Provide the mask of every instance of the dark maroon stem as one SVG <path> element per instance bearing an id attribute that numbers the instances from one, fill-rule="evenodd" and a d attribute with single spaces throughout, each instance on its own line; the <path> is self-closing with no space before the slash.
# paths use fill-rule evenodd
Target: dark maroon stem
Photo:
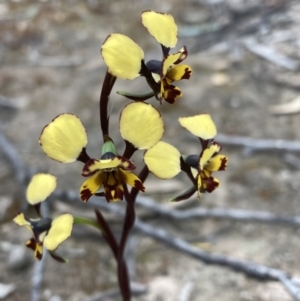
<path id="1" fill-rule="evenodd" d="M 123 154 L 123 158 L 124 157 L 128 159 L 132 158 L 131 157 L 137 149 L 138 148 L 136 148 L 131 144 L 133 143 L 131 143 L 126 140 L 124 140 L 125 142 L 125 149 Z"/>
<path id="2" fill-rule="evenodd" d="M 107 71 L 103 82 L 100 98 L 99 104 L 100 108 L 100 123 L 103 136 L 104 137 L 109 135 L 109 123 L 108 108 L 109 96 L 114 85 L 116 80 L 116 77 L 112 75 Z"/>
<path id="3" fill-rule="evenodd" d="M 98 209 L 95 209 L 95 211 L 97 219 L 98 222 L 103 231 L 102 232 L 103 236 L 107 242 L 113 252 L 114 255 L 117 260 L 118 256 L 118 244 L 112 231 L 109 225 L 101 213 Z"/>
<path id="4" fill-rule="evenodd" d="M 181 156 L 180 159 L 181 170 L 185 172 L 189 178 L 195 186 L 196 188 L 197 186 L 197 182 L 193 175 L 191 171 L 191 167 L 187 164 L 185 162 Z"/>
<path id="5" fill-rule="evenodd" d="M 131 299 L 130 280 L 128 276 L 128 273 L 124 257 L 124 253 L 126 245 L 127 240 L 130 232 L 134 224 L 135 220 L 135 216 L 134 199 L 132 199 L 129 193 L 127 186 L 123 184 L 124 190 L 124 196 L 127 203 L 126 212 L 122 234 L 119 247 L 118 260 L 118 274 L 119 284 L 122 289 L 122 295 L 124 301 L 130 301 Z"/>
<path id="6" fill-rule="evenodd" d="M 144 183 L 147 178 L 149 174 L 149 170 L 147 166 L 148 165 L 144 165 L 144 166 L 139 175 L 138 176 L 142 183 Z M 139 189 L 133 187 L 131 190 L 130 195 L 131 199 L 135 201 L 138 194 L 140 190 L 137 190 Z"/>

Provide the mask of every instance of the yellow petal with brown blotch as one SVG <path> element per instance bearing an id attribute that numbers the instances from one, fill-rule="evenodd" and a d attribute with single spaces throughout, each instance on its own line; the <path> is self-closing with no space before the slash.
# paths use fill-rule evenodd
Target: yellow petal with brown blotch
<path id="1" fill-rule="evenodd" d="M 141 67 L 141 63 L 144 57 L 144 53 L 142 49 L 132 40 L 128 37 L 122 34 L 114 33 L 109 36 L 103 44 L 101 50 L 102 55 L 105 62 L 108 68 L 108 72 L 117 77 L 130 80 L 134 79 L 140 75 Z"/>
<path id="2" fill-rule="evenodd" d="M 33 176 L 27 188 L 26 195 L 28 202 L 32 205 L 38 204 L 39 203 L 45 200 L 55 189 L 57 185 L 56 178 L 56 177 L 50 174 L 45 174 L 41 173 Z"/>
<path id="3" fill-rule="evenodd" d="M 153 174 L 159 178 L 164 179 L 169 179 L 177 175 L 181 171 L 180 164 L 180 158 L 181 154 L 175 147 L 165 142 L 160 141 L 153 147 L 145 152 L 144 159 L 145 163 L 149 169 Z"/>
<path id="4" fill-rule="evenodd" d="M 177 32 L 178 30 L 173 17 L 168 14 L 151 11 L 146 11 L 142 13 L 142 21 L 143 25 L 147 28 L 149 32 L 157 41 L 159 43 L 169 48 L 174 48 L 177 43 Z"/>
<path id="5" fill-rule="evenodd" d="M 26 227 L 32 234 L 34 234 L 33 231 L 31 224 L 28 220 L 26 220 L 24 215 L 23 213 L 19 213 L 18 216 L 17 214 L 13 220 L 17 225 Z"/>
<path id="6" fill-rule="evenodd" d="M 97 173 L 87 179 L 82 185 L 80 189 L 80 196 L 82 201 L 87 202 L 90 197 L 97 192 L 102 185 L 103 183 L 103 176 L 102 172 L 97 172 Z"/>
<path id="7" fill-rule="evenodd" d="M 127 184 L 138 189 L 139 190 L 143 192 L 145 192 L 145 187 L 144 187 L 142 182 L 141 181 L 136 175 L 131 172 L 121 169 L 120 168 L 118 172 L 122 175 L 121 176 L 122 180 Z"/>
<path id="8" fill-rule="evenodd" d="M 82 149 L 86 147 L 88 141 L 86 132 L 84 127 L 82 123 L 78 117 L 72 114 L 62 114 L 54 118 L 52 122 L 45 126 L 40 136 L 40 144 L 43 150 L 50 158 L 63 163 L 67 163 L 74 162 L 78 158 L 82 151 Z"/>
<path id="9" fill-rule="evenodd" d="M 120 130 L 122 138 L 133 144 L 137 149 L 148 149 L 155 145 L 161 138 L 164 131 L 164 127 L 162 118 L 158 110 L 149 104 L 142 102 L 135 102 L 129 104 L 125 107 L 121 113 L 120 118 Z"/>
<path id="10" fill-rule="evenodd" d="M 34 256 L 37 260 L 41 260 L 42 259 L 43 251 L 43 245 L 42 243 L 38 243 L 34 238 L 32 238 L 26 242 L 26 246 L 34 251 Z"/>
<path id="11" fill-rule="evenodd" d="M 217 155 L 215 156 L 209 160 L 209 161 L 205 166 L 204 168 L 211 172 L 222 170 L 224 170 L 226 169 L 228 160 L 226 156 L 222 155 Z"/>
<path id="12" fill-rule="evenodd" d="M 218 153 L 221 149 L 221 147 L 218 143 L 214 142 L 206 149 L 204 149 L 199 159 L 199 166 L 200 170 L 204 170 L 202 169 L 206 168 L 206 163 L 210 160 L 211 160 L 214 155 Z"/>
<path id="13" fill-rule="evenodd" d="M 108 169 L 115 169 L 119 166 L 122 165 L 122 161 L 120 158 L 116 157 L 112 159 L 106 159 L 96 160 L 92 159 L 88 161 L 85 165 L 83 170 L 83 174 L 84 176 L 94 172 L 97 171 Z"/>
<path id="14" fill-rule="evenodd" d="M 215 125 L 211 118 L 211 116 L 207 114 L 199 114 L 201 115 L 197 115 L 190 117 L 183 117 L 179 118 L 179 122 L 180 124 L 194 135 L 201 138 L 205 140 L 211 139 L 215 137 L 217 133 L 217 130 Z"/>
<path id="15" fill-rule="evenodd" d="M 179 64 L 181 65 L 175 65 L 167 71 L 167 75 L 166 73 L 167 78 L 168 78 L 173 81 L 178 81 L 184 79 L 189 79 L 191 75 L 192 71 L 192 70 L 189 66 L 184 64 Z"/>
<path id="16" fill-rule="evenodd" d="M 44 247 L 50 251 L 53 251 L 64 241 L 70 236 L 72 231 L 73 225 L 73 221 L 74 219 L 72 215 L 68 214 L 63 214 L 52 221 L 51 227 L 47 235 L 44 239 Z"/>
<path id="17" fill-rule="evenodd" d="M 170 54 L 163 60 L 162 67 L 162 77 L 165 77 L 169 69 L 181 56 L 182 55 L 181 52 L 179 52 L 174 54 Z"/>

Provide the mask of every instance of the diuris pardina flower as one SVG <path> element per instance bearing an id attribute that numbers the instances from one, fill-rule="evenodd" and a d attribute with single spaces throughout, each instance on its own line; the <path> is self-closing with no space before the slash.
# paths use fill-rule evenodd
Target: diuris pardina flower
<path id="1" fill-rule="evenodd" d="M 196 178 L 198 195 L 199 196 L 201 191 L 206 192 L 211 192 L 216 189 L 219 185 L 219 180 L 212 176 L 212 173 L 216 171 L 225 170 L 226 169 L 228 160 L 226 156 L 219 154 L 221 147 L 218 143 L 214 141 L 214 137 L 216 136 L 217 132 L 215 125 L 211 118 L 209 114 L 202 114 L 194 116 L 183 118 L 179 118 L 180 124 L 193 134 L 199 138 L 202 146 L 202 152 L 198 155 L 190 155 L 185 158 L 185 163 L 195 169 Z"/>
<path id="2" fill-rule="evenodd" d="M 145 64 L 144 59 L 144 52 L 135 42 L 126 36 L 115 33 L 110 35 L 103 44 L 101 49 L 102 55 L 110 73 L 115 76 L 124 79 L 128 79 L 132 80 L 141 75 L 145 77 L 149 85 L 152 89 L 154 93 L 149 93 L 142 96 L 135 95 L 124 92 L 119 93 L 134 100 L 145 100 L 155 95 L 158 100 L 164 99 L 171 104 L 177 99 L 182 96 L 180 89 L 172 84 L 174 81 L 178 81 L 182 79 L 189 79 L 192 71 L 188 65 L 180 64 L 188 55 L 186 47 L 182 47 L 179 52 L 170 55 L 170 49 L 175 47 L 177 43 L 177 27 L 172 16 L 168 14 L 146 11 L 142 13 L 142 22 L 152 36 L 161 44 L 163 55 L 162 60 L 151 60 Z"/>
<path id="3" fill-rule="evenodd" d="M 102 184 L 104 188 L 104 196 L 108 202 L 113 202 L 122 200 L 124 191 L 123 185 L 127 184 L 138 189 L 139 190 L 144 192 L 145 188 L 139 178 L 130 171 L 134 170 L 136 167 L 131 161 L 121 156 L 117 155 L 117 152 L 112 141 L 106 141 L 103 146 L 102 155 L 100 160 L 90 159 L 84 166 L 82 175 L 89 177 L 83 184 L 80 190 L 81 200 L 86 201 L 101 188 Z"/>
<path id="4" fill-rule="evenodd" d="M 86 154 L 86 148 L 88 141 L 86 131 L 81 121 L 77 116 L 70 114 L 62 114 L 54 118 L 52 122 L 45 126 L 40 137 L 40 144 L 45 152 L 50 158 L 63 163 L 69 163 L 77 160 L 85 163 L 83 168 L 82 175 L 89 178 L 84 182 L 80 189 L 80 194 L 81 198 L 85 203 L 93 194 L 94 196 L 103 185 L 104 189 L 104 195 L 109 203 L 123 199 L 123 184 L 127 183 L 143 191 L 144 188 L 140 180 L 131 172 L 135 167 L 133 163 L 117 154 L 112 141 L 105 142 L 102 149 L 103 152 L 100 160 L 92 159 Z"/>
<path id="5" fill-rule="evenodd" d="M 66 260 L 55 253 L 55 251 L 61 243 L 67 239 L 71 234 L 73 226 L 73 216 L 69 214 L 64 214 L 54 219 L 48 217 L 44 218 L 40 215 L 39 208 L 40 204 L 56 189 L 56 179 L 53 175 L 47 174 L 36 174 L 32 179 L 28 186 L 26 194 L 28 203 L 32 205 L 36 208 L 39 218 L 33 219 L 25 217 L 23 213 L 19 213 L 14 219 L 14 221 L 17 225 L 26 227 L 32 234 L 34 236 L 26 242 L 26 246 L 34 251 L 34 255 L 36 259 L 41 260 L 43 255 L 43 246 L 47 249 L 52 257 L 58 261 L 65 262 Z"/>
<path id="6" fill-rule="evenodd" d="M 100 160 L 90 158 L 86 153 L 86 148 L 88 141 L 85 129 L 79 118 L 71 114 L 62 114 L 57 117 L 50 123 L 44 127 L 40 137 L 40 144 L 45 153 L 52 159 L 64 163 L 68 163 L 76 161 L 80 161 L 85 164 L 83 168 L 82 175 L 89 178 L 83 183 L 80 189 L 80 193 L 81 199 L 85 202 L 93 195 L 101 195 L 98 190 L 103 186 L 104 191 L 103 194 L 108 202 L 115 202 L 123 199 L 124 184 L 127 184 L 141 191 L 146 190 L 138 177 L 131 172 L 135 169 L 135 165 L 128 158 L 118 155 L 117 151 L 111 139 L 108 136 L 102 148 L 102 154 Z M 150 148 L 158 142 L 162 136 L 164 131 L 162 118 L 157 110 L 149 104 L 140 102 L 128 104 L 122 111 L 120 118 L 120 128 L 121 136 L 136 149 L 146 149 Z"/>
<path id="7" fill-rule="evenodd" d="M 216 136 L 216 128 L 210 116 L 205 114 L 190 117 L 182 118 L 179 119 L 180 124 L 200 139 L 202 146 L 202 152 L 198 155 L 181 156 L 180 152 L 173 146 L 167 143 L 161 141 L 159 142 L 145 153 L 144 160 L 149 169 L 153 174 L 162 179 L 168 179 L 173 177 L 179 173 L 182 170 L 189 173 L 193 179 L 194 186 L 183 193 L 171 200 L 173 201 L 177 201 L 185 199 L 189 197 L 197 191 L 199 196 L 201 192 L 211 192 L 219 186 L 219 181 L 211 175 L 213 172 L 226 169 L 227 163 L 227 157 L 219 154 L 221 146 L 212 139 Z"/>

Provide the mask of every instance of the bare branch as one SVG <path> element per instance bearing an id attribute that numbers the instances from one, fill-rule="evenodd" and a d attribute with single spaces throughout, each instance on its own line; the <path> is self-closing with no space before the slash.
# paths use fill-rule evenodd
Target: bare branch
<path id="1" fill-rule="evenodd" d="M 98 293 L 97 293 L 90 297 L 84 300 L 85 301 L 103 301 L 107 300 L 107 298 L 111 297 L 115 297 L 120 296 L 120 290 L 118 289 L 113 289 L 106 292 Z M 131 284 L 130 282 L 131 291 L 132 295 L 134 296 L 140 295 L 146 293 L 147 289 L 146 286 L 145 286 L 141 284 L 132 282 Z"/>
<path id="2" fill-rule="evenodd" d="M 234 136 L 222 134 L 218 134 L 215 140 L 224 145 L 229 145 L 234 146 L 245 147 L 255 151 L 285 151 L 300 152 L 300 142 L 298 141 L 285 140 L 277 139 L 279 140 L 269 139 L 257 139 L 245 136 Z"/>
<path id="3" fill-rule="evenodd" d="M 244 41 L 244 44 L 247 49 L 248 50 L 264 59 L 265 59 L 279 66 L 292 71 L 296 71 L 299 70 L 300 65 L 300 61 L 295 60 L 285 56 L 284 55 L 277 52 L 277 51 L 270 47 L 260 44 L 259 44 L 252 38 L 248 38 L 248 39 Z"/>
<path id="4" fill-rule="evenodd" d="M 207 264 L 223 266 L 235 271 L 241 272 L 250 277 L 261 280 L 273 280 L 282 282 L 282 278 L 289 282 L 289 288 L 296 292 L 297 289 L 295 285 L 299 284 L 299 279 L 291 279 L 283 270 L 275 269 L 248 261 L 239 260 L 219 254 L 209 253 L 194 247 L 180 238 L 174 237 L 164 230 L 160 228 L 152 226 L 143 222 L 138 219 L 137 218 L 134 227 L 137 230 L 167 245 Z M 119 215 L 124 216 L 124 208 L 122 208 L 116 204 L 109 204 L 104 200 L 99 200 L 99 198 L 91 198 L 87 204 L 87 205 L 109 211 Z M 61 200 L 68 203 L 80 202 L 75 192 L 68 191 L 64 191 L 56 193 L 56 197 Z M 291 293 L 290 289 L 288 293 Z M 295 295 L 293 295 L 294 299 Z"/>
<path id="5" fill-rule="evenodd" d="M 289 226 L 300 226 L 300 216 L 282 216 L 274 214 L 267 212 L 262 212 L 250 211 L 238 209 L 229 209 L 215 208 L 211 209 L 205 208 L 196 208 L 184 210 L 177 210 L 160 204 L 147 197 L 138 196 L 136 203 L 137 204 L 153 211 L 157 214 L 164 215 L 162 216 L 166 217 L 179 220 L 183 220 L 196 218 L 198 219 L 200 218 L 205 219 L 209 218 L 226 219 L 235 221 L 252 222 L 257 222 L 271 224 L 281 224 Z"/>
<path id="6" fill-rule="evenodd" d="M 6 157 L 13 169 L 13 170 L 18 182 L 24 184 L 24 183 L 26 176 L 27 171 L 17 150 L 1 131 L 1 126 L 0 128 L 0 149 L 5 157 Z"/>

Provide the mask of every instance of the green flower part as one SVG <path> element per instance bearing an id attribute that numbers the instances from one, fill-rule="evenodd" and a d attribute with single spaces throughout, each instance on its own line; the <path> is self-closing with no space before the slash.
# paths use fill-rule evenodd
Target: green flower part
<path id="1" fill-rule="evenodd" d="M 122 111 L 120 117 L 120 132 L 123 139 L 129 142 L 136 148 L 141 150 L 148 149 L 155 145 L 161 138 L 163 134 L 164 130 L 164 126 L 162 118 L 159 111 L 149 104 L 142 102 L 134 102 L 127 105 Z"/>
<path id="2" fill-rule="evenodd" d="M 41 260 L 43 255 L 43 246 L 47 249 L 53 258 L 61 262 L 66 262 L 66 260 L 55 253 L 55 251 L 61 243 L 65 241 L 71 234 L 73 226 L 73 216 L 69 214 L 64 214 L 54 219 L 48 218 L 44 218 L 41 216 L 37 219 L 30 219 L 25 217 L 23 213 L 19 213 L 14 219 L 14 221 L 17 225 L 26 227 L 31 233 L 33 237 L 26 242 L 26 246 L 34 251 L 34 255 L 36 259 Z M 42 202 L 53 192 L 56 187 L 56 178 L 49 174 L 37 174 L 32 179 L 27 188 L 27 194 L 28 202 L 33 205 L 36 206 Z"/>
<path id="3" fill-rule="evenodd" d="M 44 151 L 50 158 L 64 163 L 68 163 L 77 160 L 85 164 L 83 168 L 82 175 L 89 178 L 81 185 L 80 192 L 81 199 L 85 202 L 93 195 L 97 194 L 99 189 L 104 186 L 104 195 L 108 202 L 115 202 L 123 199 L 123 185 L 128 184 L 144 192 L 144 186 L 137 176 L 130 172 L 135 168 L 134 164 L 127 159 L 117 155 L 115 147 L 112 141 L 105 142 L 102 155 L 100 160 L 90 158 L 86 153 L 85 149 L 88 142 L 85 129 L 80 120 L 77 116 L 70 114 L 63 114 L 58 116 L 49 124 L 43 130 L 40 137 L 40 143 Z"/>
<path id="4" fill-rule="evenodd" d="M 142 13 L 142 22 L 152 36 L 161 44 L 163 52 L 163 61 L 151 60 L 145 64 L 144 59 L 144 54 L 141 48 L 133 41 L 129 38 L 121 34 L 111 34 L 102 45 L 101 52 L 110 73 L 115 76 L 124 79 L 134 79 L 140 75 L 144 76 L 152 89 L 157 99 L 161 101 L 163 99 L 172 104 L 177 99 L 182 96 L 180 89 L 172 84 L 174 81 L 178 81 L 184 79 L 189 79 L 192 72 L 191 68 L 187 65 L 179 65 L 188 55 L 187 49 L 183 46 L 178 53 L 172 54 L 169 53 L 171 48 L 175 47 L 177 40 L 177 27 L 172 16 L 168 14 L 159 13 L 152 11 L 146 11 Z M 122 95 L 131 99 L 136 100 L 138 96 L 130 93 L 121 92 Z M 144 100 L 153 96 L 153 93 L 145 93 L 140 100 Z"/>

